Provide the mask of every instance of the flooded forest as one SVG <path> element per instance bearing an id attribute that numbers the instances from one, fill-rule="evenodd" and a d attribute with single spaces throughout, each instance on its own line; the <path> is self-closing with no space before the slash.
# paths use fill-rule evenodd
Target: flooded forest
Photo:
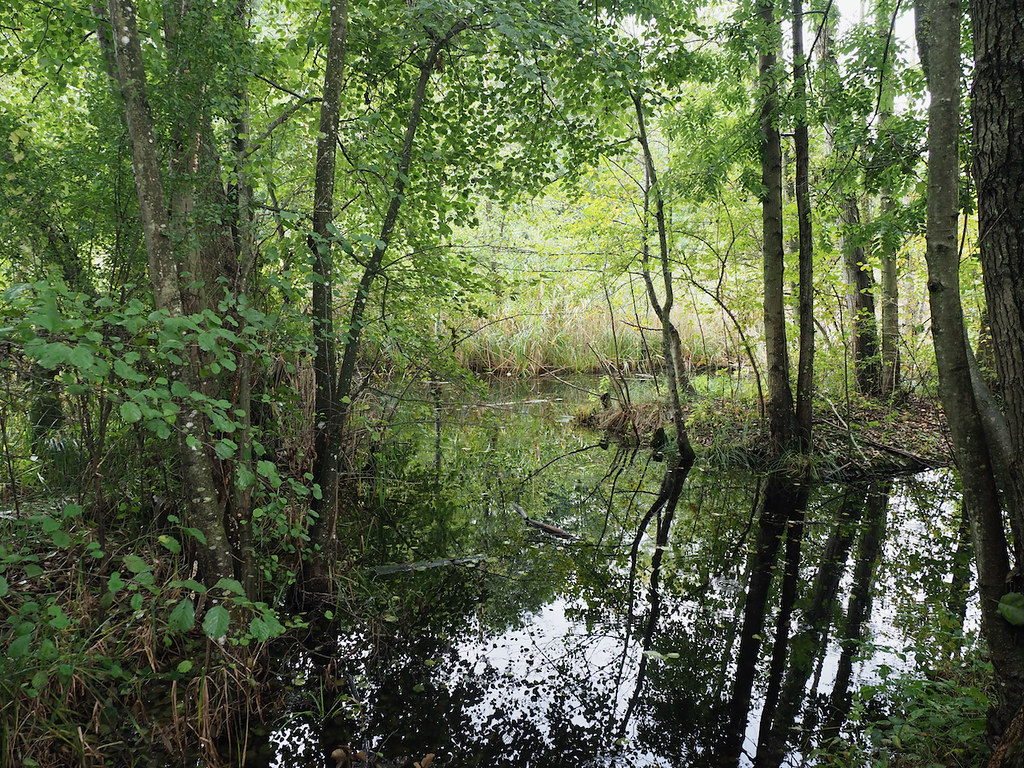
<path id="1" fill-rule="evenodd" d="M 1017 766 L 1024 746 L 1024 101 L 1024 34 L 1012 1 L 740 0 L 485 0 L 14 0 L 0 25 L 0 767 L 657 768 Z"/>

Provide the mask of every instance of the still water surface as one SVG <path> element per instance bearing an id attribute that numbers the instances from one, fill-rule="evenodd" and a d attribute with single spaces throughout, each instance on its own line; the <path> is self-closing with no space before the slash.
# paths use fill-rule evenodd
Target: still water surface
<path id="1" fill-rule="evenodd" d="M 281 766 L 316 764 L 341 744 L 381 755 L 386 764 L 433 753 L 443 766 L 813 766 L 815 752 L 839 734 L 849 738 L 848 712 L 867 705 L 862 687 L 953 652 L 964 623 L 972 630 L 958 492 L 949 472 L 805 488 L 697 465 L 686 474 L 640 450 L 611 443 L 567 423 L 586 392 L 549 382 L 496 388 L 479 403 L 445 391 L 424 394 L 404 412 L 403 441 L 377 460 L 376 473 L 389 478 L 375 491 L 377 523 L 365 544 L 374 562 L 364 573 L 373 623 L 355 625 L 288 658 L 283 674 L 293 685 L 292 710 L 273 723 L 258 762 Z M 528 523 L 522 515 L 572 535 L 559 537 Z"/>

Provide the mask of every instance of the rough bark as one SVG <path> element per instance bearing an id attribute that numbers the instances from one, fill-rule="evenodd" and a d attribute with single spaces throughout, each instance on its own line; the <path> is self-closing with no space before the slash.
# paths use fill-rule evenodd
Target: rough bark
<path id="1" fill-rule="evenodd" d="M 341 97 L 346 54 L 348 0 L 332 0 L 329 33 L 316 153 L 312 229 L 309 244 L 313 259 L 312 310 L 312 330 L 315 352 L 315 459 L 313 474 L 321 495 L 313 507 L 317 517 L 311 528 L 311 544 L 321 550 L 321 558 L 328 560 L 333 552 L 338 506 L 342 436 L 342 407 L 336 396 L 336 370 L 337 362 L 333 323 L 334 299 L 333 239 L 329 230 L 333 214 L 336 162 Z"/>
<path id="2" fill-rule="evenodd" d="M 874 279 L 872 269 L 867 261 L 863 247 L 857 244 L 854 232 L 861 223 L 860 209 L 855 198 L 849 194 L 844 194 L 841 203 L 841 215 L 844 227 L 842 247 L 847 285 L 847 301 L 851 323 L 851 334 L 855 374 L 858 390 L 865 395 L 877 397 L 882 394 L 880 355 L 874 297 Z"/>
<path id="3" fill-rule="evenodd" d="M 114 59 L 117 65 L 116 76 L 123 99 L 132 151 L 134 173 L 146 246 L 149 275 L 157 308 L 173 319 L 183 316 L 183 303 L 177 272 L 176 258 L 170 236 L 168 212 L 161 175 L 155 129 L 145 89 L 146 80 L 134 8 L 129 0 L 109 0 L 108 10 L 113 31 Z M 215 486 L 212 465 L 205 448 L 207 437 L 205 418 L 187 398 L 179 398 L 179 451 L 183 486 L 189 493 L 188 502 L 191 522 L 206 536 L 206 546 L 202 553 L 203 576 L 209 584 L 215 584 L 220 578 L 233 577 L 231 546 L 225 529 Z M 168 381 L 180 381 L 188 391 L 199 391 L 201 386 L 198 370 L 191 357 L 187 356 L 182 365 L 169 367 Z"/>
<path id="4" fill-rule="evenodd" d="M 1024 128 L 1024 21 L 1018 3 L 1001 0 L 973 0 L 972 5 L 973 32 L 975 51 L 975 78 L 971 100 L 974 129 L 974 176 L 978 195 L 979 244 L 995 367 L 1009 434 L 1010 448 L 1009 476 L 1015 499 L 1024 499 L 1024 144 L 1021 139 Z M 1020 529 L 1024 524 L 1018 516 L 1015 522 Z"/>
<path id="5" fill-rule="evenodd" d="M 814 295 L 813 272 L 813 238 L 809 176 L 810 163 L 806 95 L 806 65 L 803 38 L 803 0 L 793 0 L 793 96 L 797 111 L 794 132 L 795 176 L 795 193 L 798 215 L 799 313 L 799 352 L 795 410 L 796 428 L 801 450 L 805 452 L 811 450 L 812 438 L 814 379 Z"/>
<path id="6" fill-rule="evenodd" d="M 764 295 L 764 316 L 768 393 L 767 407 L 771 446 L 774 453 L 779 454 L 792 447 L 795 431 L 794 401 L 790 381 L 790 368 L 785 324 L 783 208 L 782 203 L 782 152 L 776 112 L 778 79 L 777 72 L 777 52 L 781 41 L 773 0 L 766 0 L 758 4 L 762 28 L 762 48 L 759 59 L 760 95 L 762 101 L 760 115 L 761 130 L 763 261 Z"/>
<path id="7" fill-rule="evenodd" d="M 929 112 L 928 209 L 928 287 L 940 392 L 963 485 L 964 501 L 970 518 L 981 605 L 982 629 L 989 647 L 995 675 L 995 705 L 988 725 L 994 734 L 1002 732 L 1018 708 L 1024 694 L 1024 661 L 1019 634 L 999 613 L 996 607 L 1006 589 L 1009 561 L 997 486 L 981 420 L 971 384 L 959 284 L 958 220 L 958 124 L 960 97 L 960 3 L 956 0 L 932 0 L 929 44 L 931 56 L 929 85 L 932 96 Z M 982 39 L 978 68 L 983 70 L 987 40 Z M 1007 22 L 1006 15 L 990 19 L 994 29 Z M 984 16 L 975 20 L 976 26 L 984 26 Z M 979 159 L 977 174 L 986 162 Z M 993 271 L 985 279 L 996 279 Z M 1004 211 L 990 213 L 1002 217 Z M 988 239 L 983 227 L 982 239 Z"/>

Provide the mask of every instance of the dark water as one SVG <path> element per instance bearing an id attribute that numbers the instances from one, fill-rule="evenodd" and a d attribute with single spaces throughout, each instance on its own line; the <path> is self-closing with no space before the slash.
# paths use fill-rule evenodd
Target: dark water
<path id="1" fill-rule="evenodd" d="M 686 474 L 645 451 L 609 443 L 565 423 L 584 393 L 548 384 L 542 389 L 493 391 L 488 404 L 466 404 L 444 391 L 411 409 L 398 432 L 405 439 L 378 458 L 377 523 L 366 543 L 379 567 L 364 571 L 367 610 L 376 618 L 296 651 L 286 662 L 293 689 L 291 710 L 273 722 L 259 762 L 282 766 L 318 764 L 339 744 L 378 753 L 389 761 L 435 753 L 444 766 L 667 766 L 812 765 L 834 737 L 857 738 L 847 716 L 873 705 L 864 692 L 890 675 L 956 651 L 966 612 L 966 574 L 959 497 L 949 472 L 813 488 L 696 466 Z M 524 522 L 520 509 L 532 519 L 556 527 L 574 538 L 556 537 Z"/>

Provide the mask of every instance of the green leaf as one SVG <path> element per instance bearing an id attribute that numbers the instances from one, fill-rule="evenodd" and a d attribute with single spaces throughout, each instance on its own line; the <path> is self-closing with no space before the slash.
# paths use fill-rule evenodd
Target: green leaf
<path id="1" fill-rule="evenodd" d="M 128 401 L 121 404 L 119 410 L 121 417 L 125 422 L 130 423 L 138 422 L 143 417 L 139 406 L 132 402 Z"/>
<path id="2" fill-rule="evenodd" d="M 37 691 L 42 690 L 47 685 L 49 677 L 47 670 L 39 670 L 32 676 L 31 686 Z"/>
<path id="3" fill-rule="evenodd" d="M 238 447 L 237 443 L 227 438 L 222 438 L 215 443 L 215 452 L 220 459 L 225 460 L 231 458 L 234 454 Z"/>
<path id="4" fill-rule="evenodd" d="M 110 594 L 115 594 L 125 587 L 125 583 L 119 571 L 114 573 L 109 577 L 107 589 Z"/>
<path id="5" fill-rule="evenodd" d="M 260 642 L 265 642 L 284 633 L 285 628 L 271 612 L 266 612 L 263 617 L 254 617 L 250 623 L 250 632 L 255 639 Z"/>
<path id="6" fill-rule="evenodd" d="M 2 576 L 0 576 L 0 597 L 3 597 L 7 595 L 9 590 L 9 585 L 6 579 Z"/>
<path id="7" fill-rule="evenodd" d="M 238 580 L 227 578 L 221 578 L 216 584 L 214 588 L 217 589 L 222 589 L 235 594 L 244 596 L 244 589 Z"/>
<path id="8" fill-rule="evenodd" d="M 71 625 L 71 621 L 60 606 L 52 605 L 47 610 L 51 617 L 48 623 L 53 629 L 60 630 L 65 629 Z"/>
<path id="9" fill-rule="evenodd" d="M 1007 593 L 1001 599 L 998 605 L 998 609 L 1001 615 L 1011 624 L 1015 626 L 1024 626 L 1024 594 L 1020 593 Z"/>
<path id="10" fill-rule="evenodd" d="M 28 653 L 32 639 L 32 634 L 25 634 L 18 637 L 8 645 L 7 656 L 12 659 L 17 659 L 24 656 Z"/>
<path id="11" fill-rule="evenodd" d="M 176 669 L 178 673 L 184 674 L 188 673 L 193 667 L 193 662 L 189 660 L 183 660 L 177 665 Z"/>
<path id="12" fill-rule="evenodd" d="M 174 630 L 180 632 L 186 632 L 192 629 L 195 623 L 194 605 L 190 599 L 186 598 L 180 601 L 171 612 L 168 622 L 170 627 Z"/>
<path id="13" fill-rule="evenodd" d="M 123 558 L 123 562 L 128 569 L 137 574 L 150 569 L 150 567 L 140 556 L 133 554 L 129 554 Z"/>
<path id="14" fill-rule="evenodd" d="M 205 615 L 202 626 L 205 633 L 208 637 L 214 640 L 218 640 L 226 635 L 230 624 L 230 614 L 223 606 L 217 605 L 210 608 Z"/>
<path id="15" fill-rule="evenodd" d="M 188 579 L 184 580 L 173 580 L 167 585 L 172 588 L 184 588 L 204 595 L 207 591 L 206 587 L 200 583 L 192 579 Z"/>
<path id="16" fill-rule="evenodd" d="M 175 554 L 180 553 L 182 548 L 181 545 L 176 538 L 166 534 L 162 534 L 158 538 L 159 543 L 171 552 Z"/>

